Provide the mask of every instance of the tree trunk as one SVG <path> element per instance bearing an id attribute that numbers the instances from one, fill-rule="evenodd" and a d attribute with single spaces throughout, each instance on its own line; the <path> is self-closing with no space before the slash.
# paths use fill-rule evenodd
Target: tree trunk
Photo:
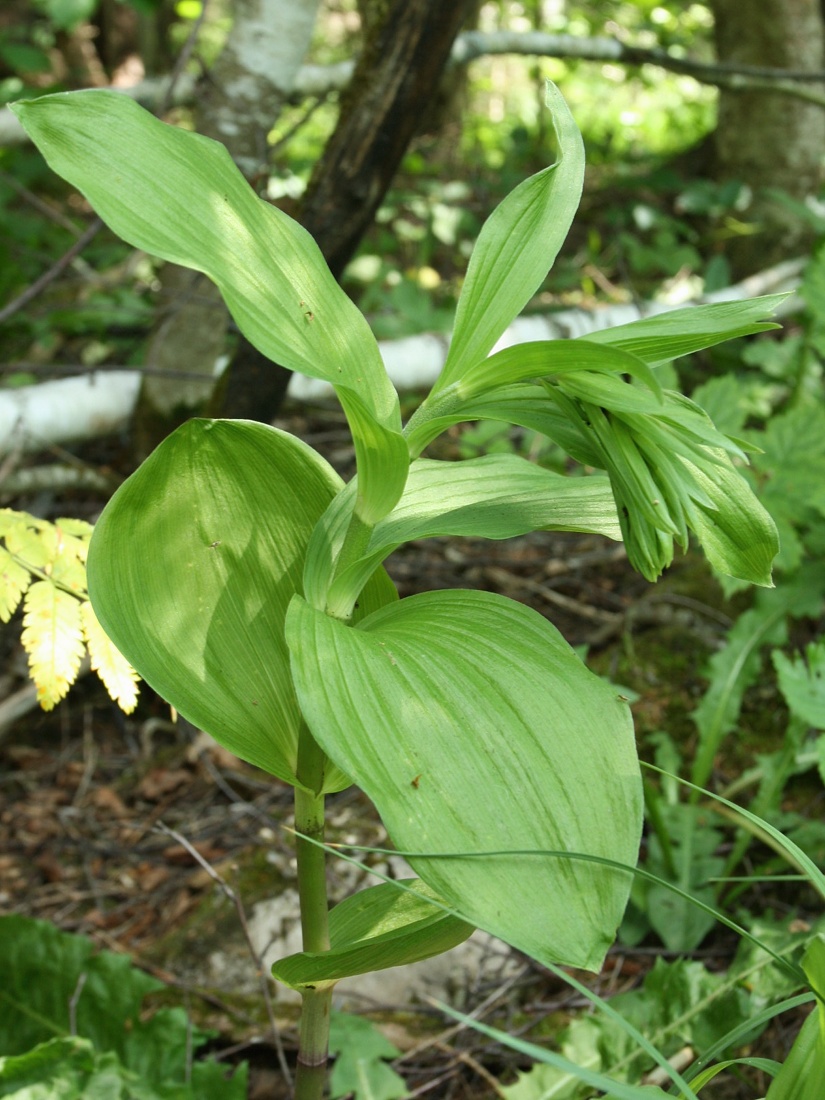
<path id="1" fill-rule="evenodd" d="M 222 53 L 199 89 L 195 119 L 197 131 L 222 142 L 252 184 L 266 169 L 268 133 L 291 89 L 309 45 L 320 0 L 235 0 L 233 26 Z M 172 367 L 177 377 L 146 376 L 133 423 L 136 458 L 141 459 L 176 427 L 190 416 L 216 412 L 221 394 L 202 381 L 204 375 L 214 376 L 225 353 L 229 314 L 215 286 L 209 280 L 167 265 L 160 277 L 168 300 L 148 344 L 147 365 L 154 368 Z M 287 384 L 273 370 L 261 371 L 259 354 L 241 339 L 236 351 L 236 370 L 250 360 L 258 382 L 258 392 L 279 403 Z M 181 372 L 199 375 L 199 380 L 192 383 L 180 378 Z M 251 415 L 240 411 L 231 415 Z"/>
<path id="2" fill-rule="evenodd" d="M 771 192 L 781 191 L 799 203 L 818 191 L 821 180 L 821 164 L 825 140 L 825 108 L 783 95 L 760 90 L 740 91 L 721 89 L 715 143 L 719 179 L 736 179 L 752 188 L 755 197 L 747 216 L 753 232 L 733 240 L 728 253 L 736 277 L 758 270 L 804 248 L 811 231 L 801 218 Z M 821 71 L 825 66 L 825 27 L 820 0 L 709 0 L 714 14 L 717 53 L 720 61 L 766 67 Z"/>
<path id="3" fill-rule="evenodd" d="M 314 172 L 299 220 L 315 237 L 334 274 L 340 274 L 373 219 L 445 67 L 453 42 L 474 0 L 455 0 L 446 6 L 441 0 L 382 0 L 374 9 L 381 17 L 371 22 L 350 87 L 344 96 L 338 124 Z M 262 164 L 266 135 L 279 105 L 271 90 L 255 92 L 256 81 L 271 80 L 273 65 L 253 30 L 261 25 L 251 8 L 281 0 L 243 0 L 243 12 L 253 20 L 235 30 L 209 80 L 215 93 L 224 92 L 223 107 L 208 96 L 198 129 L 223 141 L 250 179 Z M 290 375 L 267 360 L 242 337 L 220 394 L 221 415 L 269 421 L 276 415 Z M 172 398 L 168 384 L 147 380 L 135 434 L 142 454 L 187 416 L 197 411 Z M 193 328 L 202 322 L 181 311 L 176 320 L 165 319 L 164 357 L 198 374 L 211 373 L 222 347 L 193 356 Z M 281 80 L 282 91 L 291 83 L 304 55 L 295 36 L 286 33 L 283 20 L 274 23 L 283 72 L 288 57 L 293 67 L 289 81 Z M 187 283 L 187 295 L 193 300 L 215 295 L 204 280 L 195 290 Z M 306 8 L 316 0 L 286 1 Z M 240 57 L 245 57 L 250 71 L 244 75 Z M 284 42 L 292 42 L 287 55 L 282 49 Z M 311 26 L 307 21 L 303 26 L 307 39 Z M 161 393 L 164 413 L 158 412 Z M 214 310 L 224 308 L 214 299 Z"/>
<path id="4" fill-rule="evenodd" d="M 298 219 L 315 238 L 334 275 L 339 276 L 371 223 L 445 68 L 454 40 L 474 0 L 454 0 L 449 5 L 440 0 L 381 0 L 372 6 L 360 57 L 342 104 L 338 124 L 314 170 Z M 277 413 L 290 376 L 283 368 L 274 366 L 244 341 L 230 369 L 222 415 L 270 421 Z"/>
<path id="5" fill-rule="evenodd" d="M 245 176 L 253 182 L 266 167 L 268 160 L 267 136 L 294 84 L 295 78 L 309 46 L 320 0 L 232 0 L 233 24 L 231 33 L 216 63 L 199 89 L 196 120 L 198 131 L 223 143 Z"/>

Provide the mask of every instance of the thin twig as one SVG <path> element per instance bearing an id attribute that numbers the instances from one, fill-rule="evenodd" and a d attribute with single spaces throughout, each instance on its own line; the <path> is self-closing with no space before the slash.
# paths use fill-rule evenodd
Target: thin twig
<path id="1" fill-rule="evenodd" d="M 219 770 L 210 759 L 208 748 L 204 748 L 198 755 L 198 759 L 203 763 L 216 785 L 233 805 L 243 806 L 247 813 L 258 818 L 268 827 L 276 827 L 280 824 L 269 814 L 262 810 L 252 802 L 238 794 L 225 779 Z"/>
<path id="2" fill-rule="evenodd" d="M 522 979 L 529 968 L 525 966 L 516 974 L 507 979 L 476 1006 L 474 1010 L 467 1014 L 468 1019 L 480 1019 L 496 1002 L 500 1000 Z M 418 1055 L 425 1050 L 443 1043 L 467 1028 L 468 1024 L 463 1022 L 452 1025 L 436 1036 L 423 1041 L 404 1053 L 396 1059 L 394 1064 L 398 1064 Z M 425 996 L 425 1000 L 434 1008 L 440 1012 L 440 1006 L 436 1000 Z"/>
<path id="3" fill-rule="evenodd" d="M 154 827 L 155 831 L 160 831 L 172 838 L 185 849 L 219 886 L 225 895 L 234 905 L 245 940 L 256 967 L 269 1021 L 271 1035 L 282 1073 L 290 1089 L 292 1088 L 292 1077 L 288 1066 L 275 1016 L 271 994 L 264 969 L 263 959 L 257 950 L 252 939 L 244 906 L 239 894 L 229 885 L 223 877 L 197 850 L 183 835 L 159 821 Z"/>
<path id="4" fill-rule="evenodd" d="M 179 371 L 143 366 L 122 365 L 109 363 L 90 370 L 89 366 L 84 364 L 41 364 L 24 361 L 16 361 L 0 365 L 0 374 L 19 372 L 37 374 L 88 375 L 97 372 L 101 373 L 126 370 L 142 375 L 215 382 L 215 373 Z"/>
<path id="5" fill-rule="evenodd" d="M 75 242 L 49 269 L 19 295 L 0 310 L 0 325 L 31 302 L 49 286 L 79 255 L 94 238 L 103 226 L 103 221 L 96 217 L 81 236 Z"/>
<path id="6" fill-rule="evenodd" d="M 507 1097 L 499 1081 L 467 1051 L 454 1049 L 441 1042 L 437 1042 L 436 1048 L 448 1053 L 467 1066 L 487 1083 L 490 1088 L 500 1097 Z"/>
<path id="7" fill-rule="evenodd" d="M 201 9 L 188 35 L 174 66 L 169 82 L 155 112 L 157 116 L 164 115 L 172 104 L 175 89 L 182 76 L 193 51 L 196 41 L 202 27 L 208 8 L 209 0 L 202 0 Z"/>
<path id="8" fill-rule="evenodd" d="M 487 566 L 484 570 L 485 577 L 503 587 L 509 586 L 528 590 L 546 601 L 583 618 L 602 623 L 613 624 L 623 619 L 622 614 L 604 611 L 558 592 L 549 586 L 525 577 L 521 577 L 497 566 Z"/>
<path id="9" fill-rule="evenodd" d="M 269 151 L 271 159 L 287 145 L 291 139 L 311 118 L 314 113 L 330 98 L 331 90 L 314 98 L 312 103 L 271 147 Z"/>
<path id="10" fill-rule="evenodd" d="M 79 976 L 73 993 L 68 1005 L 69 1011 L 69 1031 L 72 1036 L 77 1035 L 76 1016 L 78 1003 L 88 976 L 84 970 Z"/>
<path id="11" fill-rule="evenodd" d="M 11 188 L 30 205 L 40 213 L 71 233 L 75 237 L 80 237 L 81 229 L 67 217 L 37 196 L 12 176 L 4 171 L 0 171 L 0 180 L 7 186 Z"/>

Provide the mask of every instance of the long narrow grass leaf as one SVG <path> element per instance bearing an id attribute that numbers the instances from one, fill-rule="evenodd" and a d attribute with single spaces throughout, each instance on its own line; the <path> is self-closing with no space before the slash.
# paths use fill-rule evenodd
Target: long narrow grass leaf
<path id="1" fill-rule="evenodd" d="M 615 1081 L 601 1074 L 578 1065 L 561 1055 L 510 1035 L 498 1029 L 482 1023 L 438 1001 L 432 1001 L 441 1012 L 455 1020 L 495 1040 L 503 1045 L 574 1076 L 588 1085 L 605 1093 L 613 1100 L 650 1100 L 657 1097 L 666 1098 L 668 1094 L 657 1086 L 637 1086 Z M 698 1100 L 695 1093 L 685 1081 L 679 1085 L 683 1097 L 687 1100 Z M 671 1071 L 670 1076 L 675 1073 L 664 1058 L 664 1066 Z M 627 1025 L 627 1021 L 622 1021 L 623 1026 Z"/>

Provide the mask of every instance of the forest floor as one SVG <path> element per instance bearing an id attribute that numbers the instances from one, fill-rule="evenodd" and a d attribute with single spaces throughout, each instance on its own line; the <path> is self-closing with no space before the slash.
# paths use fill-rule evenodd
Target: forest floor
<path id="1" fill-rule="evenodd" d="M 229 1061 L 247 1059 L 251 1065 L 251 1098 L 287 1096 L 255 977 L 258 961 L 247 953 L 245 980 L 206 986 L 202 961 L 233 939 L 244 953 L 243 928 L 257 904 L 294 880 L 290 834 L 291 790 L 172 720 L 167 706 L 144 685 L 138 712 L 126 718 L 93 677 L 86 675 L 52 713 L 33 711 L 0 733 L 0 910 L 50 920 L 62 929 L 89 935 L 102 947 L 129 954 L 141 966 L 173 986 L 197 1020 L 221 1034 L 211 1046 Z M 587 647 L 592 667 L 639 696 L 633 704 L 640 738 L 662 728 L 687 745 L 694 732 L 688 714 L 702 691 L 702 662 L 724 638 L 728 610 L 700 558 L 684 558 L 660 585 L 650 586 L 630 569 L 621 546 L 592 536 L 540 533 L 506 542 L 437 539 L 408 545 L 387 563 L 402 596 L 434 588 L 481 588 L 509 595 L 548 616 L 572 645 Z M 412 1094 L 455 1100 L 491 1097 L 528 1061 L 471 1030 L 450 1026 L 429 1003 L 362 1003 L 357 1008 L 380 1022 L 402 1053 L 396 1064 Z M 507 967 L 468 976 L 464 989 L 452 989 L 454 1004 L 513 1034 L 543 1039 L 584 1001 L 532 961 L 512 954 Z M 279 423 L 318 448 L 346 475 L 352 457 L 345 426 L 336 411 L 292 407 Z M 329 799 L 333 834 L 378 847 L 387 840 L 368 801 L 353 787 Z M 602 996 L 635 987 L 664 948 L 647 939 L 639 947 L 615 947 L 594 986 Z M 46 499 L 3 502 L 52 517 L 67 514 L 93 518 L 104 502 L 84 496 Z M 7 697 L 26 681 L 17 623 L 0 633 L 7 669 L 1 693 Z M 725 967 L 734 937 L 717 931 L 697 953 L 708 965 Z M 275 1019 L 288 1060 L 296 1046 L 295 1009 L 276 1000 Z M 116 444 L 89 460 L 119 468 L 126 462 Z M 714 1098 L 754 1095 L 734 1090 L 712 1092 Z"/>

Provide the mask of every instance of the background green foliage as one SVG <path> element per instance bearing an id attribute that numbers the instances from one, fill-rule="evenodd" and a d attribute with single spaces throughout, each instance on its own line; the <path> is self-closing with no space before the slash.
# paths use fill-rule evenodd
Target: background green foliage
<path id="1" fill-rule="evenodd" d="M 127 956 L 96 950 L 90 940 L 60 932 L 49 923 L 15 916 L 0 917 L 0 967 L 3 973 L 0 1003 L 0 1096 L 26 1098 L 36 1095 L 72 1100 L 95 1095 L 116 1096 L 126 1100 L 240 1100 L 246 1096 L 246 1069 L 242 1066 L 230 1077 L 216 1061 L 192 1061 L 192 1055 L 210 1036 L 192 1025 L 182 1008 L 161 1008 L 147 1019 L 143 1015 L 145 997 L 164 989 L 163 984 L 132 965 Z"/>

